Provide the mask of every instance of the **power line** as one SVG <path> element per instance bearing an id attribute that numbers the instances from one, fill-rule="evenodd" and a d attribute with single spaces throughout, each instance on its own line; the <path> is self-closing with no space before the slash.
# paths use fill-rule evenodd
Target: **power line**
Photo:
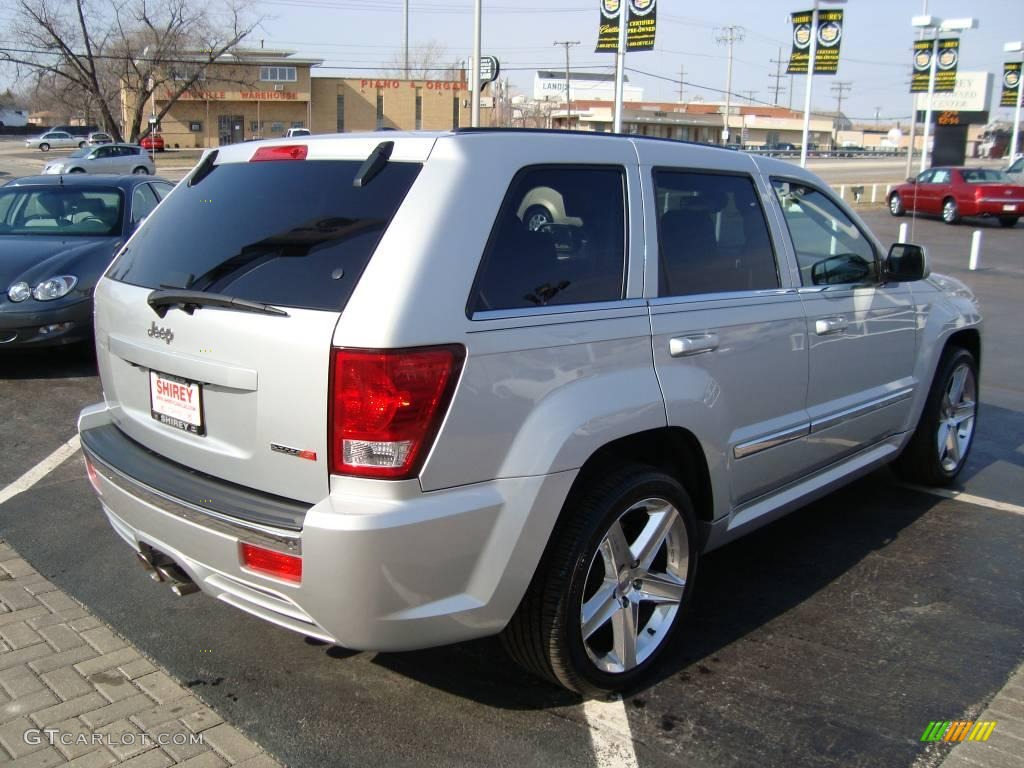
<path id="1" fill-rule="evenodd" d="M 734 44 L 743 40 L 745 31 L 743 27 L 736 25 L 730 25 L 722 28 L 716 38 L 717 43 L 727 45 L 728 49 L 727 82 L 723 137 L 723 143 L 728 143 L 730 135 L 729 125 L 733 54 Z"/>

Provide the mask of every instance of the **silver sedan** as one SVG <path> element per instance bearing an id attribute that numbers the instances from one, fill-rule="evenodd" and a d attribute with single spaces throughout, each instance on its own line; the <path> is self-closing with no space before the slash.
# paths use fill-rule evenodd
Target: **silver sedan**
<path id="1" fill-rule="evenodd" d="M 86 138 L 81 136 L 75 136 L 63 131 L 50 131 L 36 137 L 25 138 L 25 144 L 26 148 L 37 148 L 44 152 L 52 148 L 66 148 L 81 147 L 86 145 Z"/>
<path id="2" fill-rule="evenodd" d="M 139 145 L 125 144 L 106 144 L 93 147 L 87 146 L 79 149 L 64 158 L 56 158 L 47 162 L 41 172 L 46 175 L 76 173 L 111 174 L 155 174 L 155 165 L 149 155 Z"/>

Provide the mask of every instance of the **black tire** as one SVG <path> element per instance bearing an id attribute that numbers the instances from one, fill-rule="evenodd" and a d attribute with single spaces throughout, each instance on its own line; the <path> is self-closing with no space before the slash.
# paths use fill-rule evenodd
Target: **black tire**
<path id="1" fill-rule="evenodd" d="M 977 363 L 972 353 L 960 347 L 950 346 L 944 350 L 931 385 L 919 422 L 911 439 L 893 466 L 894 470 L 906 480 L 929 486 L 945 486 L 951 484 L 966 464 L 977 428 L 978 391 L 977 380 L 978 372 Z M 938 441 L 940 428 L 948 415 L 948 408 L 945 402 L 947 393 L 952 385 L 952 377 L 964 365 L 970 371 L 973 394 L 973 413 L 965 447 L 959 450 L 959 457 L 953 466 L 943 464 Z M 960 433 L 959 428 L 957 434 L 952 436 L 955 441 Z"/>
<path id="2" fill-rule="evenodd" d="M 901 196 L 895 192 L 890 195 L 889 202 L 889 210 L 892 216 L 899 217 L 903 216 L 906 212 Z"/>
<path id="3" fill-rule="evenodd" d="M 87 144 L 87 142 L 85 141 L 81 141 L 78 143 L 78 147 L 81 148 L 85 147 Z"/>
<path id="4" fill-rule="evenodd" d="M 541 205 L 532 205 L 524 212 L 524 223 L 530 231 L 535 231 L 548 224 L 553 223 L 554 218 L 551 212 L 545 207 Z"/>
<path id="5" fill-rule="evenodd" d="M 959 212 L 958 206 L 954 198 L 946 198 L 943 202 L 942 214 L 942 219 L 946 224 L 953 225 L 958 224 L 961 218 Z"/>
<path id="6" fill-rule="evenodd" d="M 40 150 L 44 152 L 48 152 L 50 148 L 49 144 L 44 142 L 39 145 Z"/>
<path id="7" fill-rule="evenodd" d="M 1016 226 L 1019 220 L 1019 217 L 1000 217 L 999 220 L 1000 226 L 1004 228 L 1012 228 Z"/>
<path id="8" fill-rule="evenodd" d="M 142 166 L 137 166 L 139 167 L 134 168 L 132 173 L 136 175 L 148 175 L 149 173 L 148 169 Z"/>
<path id="9" fill-rule="evenodd" d="M 674 478 L 649 466 L 631 464 L 609 475 L 583 479 L 582 490 L 569 498 L 524 598 L 501 637 L 508 654 L 528 672 L 583 695 L 596 695 L 633 686 L 672 648 L 693 592 L 699 553 L 695 513 L 687 491 Z M 674 584 L 682 593 L 673 616 L 664 618 L 658 630 L 660 637 L 647 657 L 631 668 L 613 673 L 600 668 L 590 654 L 594 649 L 585 643 L 581 623 L 581 611 L 595 574 L 592 569 L 600 560 L 599 548 L 612 526 L 621 519 L 626 520 L 639 503 L 649 499 L 665 500 L 675 508 L 686 536 L 686 564 L 676 563 L 681 573 L 685 566 L 685 585 Z M 677 558 L 682 547 L 679 537 L 661 543 L 650 569 L 652 573 L 666 566 L 673 543 Z M 637 640 L 654 637 L 653 604 L 648 604 L 651 613 L 638 606 Z M 618 574 L 614 602 L 625 600 L 618 590 L 641 590 L 641 579 L 634 580 L 626 568 Z M 605 629 L 611 635 L 615 622 L 609 617 L 599 622 L 602 629 L 592 635 L 592 643 Z M 607 581 L 599 581 L 600 589 L 611 589 Z M 680 532 L 679 522 L 673 523 L 673 531 Z"/>

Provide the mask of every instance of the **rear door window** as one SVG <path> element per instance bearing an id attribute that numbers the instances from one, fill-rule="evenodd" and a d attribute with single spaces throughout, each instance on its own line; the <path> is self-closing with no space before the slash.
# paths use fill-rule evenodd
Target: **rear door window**
<path id="1" fill-rule="evenodd" d="M 484 252 L 468 306 L 469 314 L 480 311 L 515 309 L 619 300 L 623 297 L 626 251 L 626 206 L 624 169 L 610 166 L 536 166 L 520 171 L 510 185 Z"/>
<path id="2" fill-rule="evenodd" d="M 766 220 L 752 178 L 744 176 L 658 169 L 654 173 L 658 215 L 659 274 L 659 296 L 670 296 L 771 289 L 780 286 L 776 263 Z"/>
<path id="3" fill-rule="evenodd" d="M 158 201 L 149 184 L 139 184 L 135 189 L 132 196 L 132 203 L 131 220 L 133 229 L 139 225 L 143 219 L 149 215 L 157 205 Z"/>
<path id="4" fill-rule="evenodd" d="M 168 197 L 107 272 L 109 278 L 149 288 L 172 287 L 206 291 L 273 305 L 341 311 L 369 259 L 421 168 L 419 164 L 391 162 L 360 189 L 352 185 L 362 161 L 287 161 L 216 164 L 194 184 L 184 180 L 175 194 Z"/>

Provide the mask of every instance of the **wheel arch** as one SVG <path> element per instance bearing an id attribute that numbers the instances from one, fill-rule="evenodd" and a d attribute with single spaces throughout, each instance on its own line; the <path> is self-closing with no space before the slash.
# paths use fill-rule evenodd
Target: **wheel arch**
<path id="1" fill-rule="evenodd" d="M 956 332 L 950 335 L 943 346 L 943 353 L 947 349 L 954 346 L 963 348 L 970 352 L 975 359 L 979 372 L 981 368 L 981 337 L 978 328 L 967 328 Z"/>

